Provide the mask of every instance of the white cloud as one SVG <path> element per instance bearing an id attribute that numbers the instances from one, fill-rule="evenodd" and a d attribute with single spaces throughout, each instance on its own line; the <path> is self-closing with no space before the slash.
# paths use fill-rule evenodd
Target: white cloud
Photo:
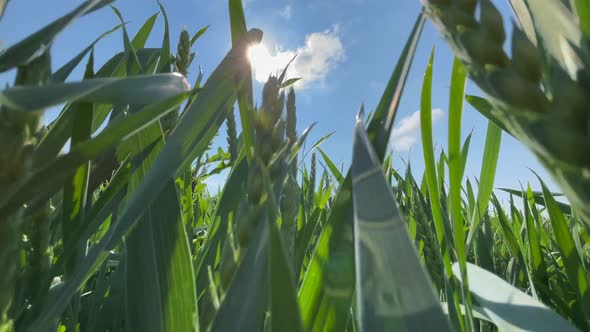
<path id="1" fill-rule="evenodd" d="M 291 18 L 292 10 L 292 4 L 290 3 L 288 3 L 279 11 L 279 15 L 287 19 Z"/>
<path id="2" fill-rule="evenodd" d="M 337 25 L 333 29 L 329 29 L 322 32 L 315 32 L 307 35 L 305 39 L 305 44 L 294 50 L 287 49 L 285 50 L 277 49 L 271 54 L 264 44 L 253 46 L 250 51 L 250 59 L 252 63 L 256 80 L 263 83 L 268 79 L 269 75 L 280 73 L 283 69 L 296 54 L 297 56 L 287 71 L 287 78 L 303 78 L 296 84 L 300 89 L 308 86 L 311 82 L 324 80 L 329 72 L 345 59 L 345 51 L 339 35 L 339 31 Z"/>
<path id="3" fill-rule="evenodd" d="M 405 151 L 409 150 L 411 146 L 418 142 L 420 135 L 420 112 L 416 111 L 410 115 L 400 119 L 398 126 L 394 127 L 391 137 L 391 144 L 393 149 L 397 151 Z M 444 113 L 442 109 L 436 108 L 432 110 L 432 121 L 433 123 L 441 119 Z"/>

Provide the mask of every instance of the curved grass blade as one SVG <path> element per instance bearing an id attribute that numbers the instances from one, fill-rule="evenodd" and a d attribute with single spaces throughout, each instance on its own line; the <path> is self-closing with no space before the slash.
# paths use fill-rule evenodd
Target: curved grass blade
<path id="1" fill-rule="evenodd" d="M 461 167 L 460 176 L 461 180 L 464 177 L 469 151 L 472 136 L 471 132 L 466 139 L 461 150 Z"/>
<path id="2" fill-rule="evenodd" d="M 167 73 L 171 71 L 170 64 L 171 66 L 170 59 L 170 45 L 169 28 L 169 24 L 167 15 L 165 10 L 159 0 L 157 2 L 164 19 L 164 33 L 161 51 L 160 60 L 157 71 L 160 73 Z"/>
<path id="3" fill-rule="evenodd" d="M 466 247 L 470 248 L 475 235 L 476 235 L 483 216 L 484 212 L 488 205 L 493 189 L 498 159 L 501 145 L 502 131 L 493 121 L 489 120 L 488 125 L 480 175 L 480 180 L 478 188 L 477 200 L 471 215 L 472 219 L 470 223 L 470 229 L 467 238 L 467 243 Z"/>
<path id="4" fill-rule="evenodd" d="M 126 282 L 125 293 L 126 323 L 129 330 L 142 331 L 191 331 L 196 322 L 196 292 L 189 246 L 175 184 L 171 178 L 158 196 L 157 203 L 152 204 L 139 220 L 137 225 L 125 240 L 125 278 Z M 155 123 L 132 138 L 137 154 L 150 146 L 146 142 L 158 141 L 154 148 L 150 149 L 149 155 L 135 169 L 129 181 L 129 195 L 133 195 L 134 191 L 145 175 L 164 145 L 159 124 Z"/>
<path id="5" fill-rule="evenodd" d="M 193 46 L 196 41 L 208 30 L 210 26 L 208 25 L 207 25 L 196 32 L 191 39 L 191 46 Z"/>
<path id="6" fill-rule="evenodd" d="M 572 210 L 571 205 L 559 201 L 555 201 L 555 203 L 558 207 L 561 213 L 572 216 Z M 532 192 L 534 200 L 534 202 L 538 204 L 546 207 L 547 206 L 545 202 L 544 196 L 542 191 L 538 192 L 534 191 L 536 192 Z M 507 188 L 497 188 L 497 189 L 513 195 L 517 196 L 521 198 L 526 198 L 526 194 L 521 191 L 516 190 Z M 554 196 L 562 195 L 564 194 L 552 192 L 551 194 Z"/>
<path id="7" fill-rule="evenodd" d="M 509 134 L 514 137 L 514 136 L 511 132 L 504 124 L 494 113 L 494 109 L 492 104 L 487 100 L 481 97 L 470 95 L 465 96 L 467 102 L 479 112 L 491 121 L 505 132 Z"/>
<path id="8" fill-rule="evenodd" d="M 459 59 L 455 58 L 452 71 L 449 104 L 448 149 L 449 181 L 450 211 L 451 221 L 453 226 L 454 244 L 456 255 L 463 272 L 465 273 L 465 264 L 467 259 L 465 227 L 461 197 L 462 168 L 461 165 L 461 128 L 463 107 L 467 77 L 467 70 Z M 471 302 L 470 295 L 468 291 L 468 279 L 464 273 L 462 295 L 465 308 L 465 330 L 472 330 L 473 321 L 471 311 Z"/>
<path id="9" fill-rule="evenodd" d="M 424 23 L 425 18 L 421 12 L 415 23 L 392 75 L 376 109 L 369 123 L 367 132 L 380 160 L 383 160 L 385 154 L 388 146 L 392 128 L 405 85 L 405 81 L 409 73 L 411 67 L 415 52 Z"/>
<path id="10" fill-rule="evenodd" d="M 135 50 L 129 37 L 127 30 L 124 25 L 122 29 L 123 31 L 123 38 L 124 44 L 125 56 L 127 60 L 126 67 L 127 65 L 127 72 L 136 71 L 143 74 L 144 72 L 142 68 L 138 58 Z M 123 25 L 124 21 L 121 13 L 115 6 L 111 6 L 111 8 L 118 18 Z"/>
<path id="11" fill-rule="evenodd" d="M 316 147 L 316 148 L 321 155 L 329 169 L 332 174 L 339 184 L 343 182 L 344 178 L 341 173 L 336 166 L 332 161 L 322 149 L 318 147 Z"/>
<path id="12" fill-rule="evenodd" d="M 247 48 L 251 43 L 260 42 L 262 35 L 261 30 L 253 29 L 244 36 L 238 45 L 234 46 L 206 82 L 198 96 L 186 112 L 177 128 L 170 136 L 166 144 L 150 169 L 133 194 L 128 200 L 125 209 L 120 213 L 118 221 L 101 242 L 90 251 L 82 264 L 78 266 L 73 277 L 66 284 L 57 296 L 56 300 L 51 307 L 47 309 L 35 323 L 34 327 L 39 328 L 44 326 L 60 313 L 71 297 L 106 258 L 106 253 L 120 242 L 121 238 L 129 232 L 136 223 L 137 218 L 144 212 L 146 206 L 152 203 L 164 188 L 169 179 L 175 176 L 179 170 L 184 170 L 187 164 L 192 162 L 191 155 L 196 145 L 204 145 L 203 150 L 219 129 L 208 125 L 216 116 L 225 116 L 228 102 L 235 101 L 237 89 L 247 77 L 245 68 Z"/>
<path id="13" fill-rule="evenodd" d="M 385 178 L 381 166 L 364 130 L 361 118 L 356 123 L 352 166 L 353 196 L 355 223 L 355 236 L 357 296 L 358 317 L 361 331 L 450 331 L 450 327 L 432 288 L 433 283 L 422 265 L 413 243 L 410 239 L 406 227 L 390 187 Z"/>
<path id="14" fill-rule="evenodd" d="M 353 292 L 355 283 L 354 264 L 352 192 L 351 174 L 350 170 L 341 185 L 333 203 L 331 213 L 321 232 L 298 294 L 305 330 L 328 331 L 343 331 L 347 323 L 353 298 Z M 379 104 L 369 126 L 368 135 L 380 160 L 385 154 L 400 96 L 407 77 L 424 23 L 424 17 L 421 13 L 417 19 Z"/>
<path id="15" fill-rule="evenodd" d="M 31 176 L 22 181 L 13 191 L 0 195 L 0 215 L 9 215 L 33 198 L 52 194 L 62 186 L 65 179 L 81 164 L 97 157 L 123 139 L 129 136 L 153 122 L 182 103 L 188 97 L 189 93 L 184 93 L 148 106 L 118 123 L 108 127 L 96 137 L 72 147 L 69 153 L 58 158 L 54 161 L 35 170 Z"/>
<path id="16" fill-rule="evenodd" d="M 189 90 L 189 85 L 184 76 L 176 73 L 170 74 L 146 75 L 118 78 L 97 78 L 74 83 L 60 83 L 41 86 L 18 86 L 0 91 L 0 103 L 7 105 L 13 109 L 24 111 L 33 111 L 42 109 L 65 102 L 72 102 L 76 101 L 96 103 L 115 104 L 131 104 L 144 105 L 159 101 L 169 97 Z M 122 95 L 121 91 L 126 91 Z"/>
<path id="17" fill-rule="evenodd" d="M 471 263 L 467 263 L 467 272 L 470 283 L 470 290 L 479 303 L 480 307 L 493 323 L 497 325 L 500 331 L 544 331 L 548 332 L 559 331 L 578 331 L 567 321 L 540 302 L 520 291 L 495 275 Z M 453 264 L 453 272 L 458 279 L 461 280 L 461 275 L 458 263 Z"/>
<path id="18" fill-rule="evenodd" d="M 88 53 L 90 52 L 99 41 L 105 37 L 116 31 L 124 25 L 120 24 L 108 31 L 107 31 L 94 40 L 94 41 L 81 52 L 71 60 L 59 69 L 54 73 L 52 75 L 51 80 L 54 82 L 64 82 L 71 73 Z"/>
<path id="19" fill-rule="evenodd" d="M 334 130 L 333 132 L 331 132 L 317 140 L 312 146 L 303 156 L 301 162 L 300 160 L 300 165 L 304 161 L 308 154 L 318 147 L 325 141 L 331 137 L 335 132 Z"/>
<path id="20" fill-rule="evenodd" d="M 76 19 L 103 7 L 115 0 L 88 0 L 66 15 L 56 20 L 30 36 L 7 49 L 0 54 L 0 73 L 15 67 L 25 65 L 46 51 L 52 44 L 56 36 L 62 31 L 71 23 Z"/>
<path id="21" fill-rule="evenodd" d="M 156 20 L 160 14 L 159 12 L 153 15 L 147 19 L 138 31 L 131 42 L 132 47 L 136 51 L 143 48 L 153 29 Z"/>

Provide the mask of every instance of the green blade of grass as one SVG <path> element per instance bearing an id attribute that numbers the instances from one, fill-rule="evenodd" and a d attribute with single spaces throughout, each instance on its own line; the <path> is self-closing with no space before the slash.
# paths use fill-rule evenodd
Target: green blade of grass
<path id="1" fill-rule="evenodd" d="M 342 331 L 346 325 L 353 299 L 354 282 L 354 250 L 352 241 L 353 231 L 352 186 L 350 170 L 341 185 L 332 205 L 332 210 L 328 219 L 320 234 L 319 238 L 303 280 L 298 296 L 305 330 Z M 369 127 L 368 133 L 378 155 L 381 159 L 385 154 L 400 96 L 408 74 L 424 22 L 424 16 L 420 14 L 407 41 Z"/>
<path id="2" fill-rule="evenodd" d="M 356 124 L 352 166 L 353 195 L 355 222 L 355 236 L 357 296 L 358 317 L 361 331 L 450 331 L 450 327 L 432 288 L 432 282 L 421 264 L 415 248 L 408 235 L 405 222 L 402 218 L 390 187 L 386 181 L 379 162 L 359 119 Z"/>
<path id="3" fill-rule="evenodd" d="M 156 21 L 160 13 L 158 12 L 149 17 L 143 24 L 138 31 L 131 42 L 132 47 L 136 51 L 143 48 L 152 31 Z"/>
<path id="4" fill-rule="evenodd" d="M 210 26 L 208 25 L 207 25 L 196 32 L 191 38 L 191 46 L 193 46 L 198 39 L 208 30 Z"/>
<path id="5" fill-rule="evenodd" d="M 120 24 L 108 31 L 107 31 L 101 35 L 97 38 L 81 52 L 59 69 L 52 74 L 51 80 L 54 82 L 64 82 L 71 73 L 77 66 L 82 60 L 94 47 L 100 40 L 114 32 L 123 26 L 123 24 Z"/>
<path id="6" fill-rule="evenodd" d="M 344 179 L 341 173 L 336 166 L 332 161 L 322 149 L 318 147 L 316 147 L 316 148 L 321 155 L 329 169 L 332 174 L 338 183 L 342 183 Z"/>
<path id="7" fill-rule="evenodd" d="M 29 36 L 25 39 L 7 49 L 0 54 L 0 72 L 4 72 L 15 67 L 25 65 L 41 54 L 50 47 L 57 35 L 76 19 L 95 10 L 99 9 L 113 2 L 113 0 L 90 0 L 85 2 L 69 13 L 51 23 L 35 33 Z"/>
<path id="8" fill-rule="evenodd" d="M 465 172 L 467 161 L 469 154 L 469 150 L 472 136 L 471 132 L 466 139 L 461 150 L 461 163 L 460 178 L 463 179 Z"/>
<path id="9" fill-rule="evenodd" d="M 129 37 L 127 30 L 124 25 L 122 29 L 123 35 L 123 39 L 125 54 L 127 70 L 128 73 L 134 71 L 138 72 L 142 74 L 145 73 L 139 61 L 135 48 L 132 43 Z M 111 5 L 111 8 L 118 18 L 123 25 L 124 21 L 122 15 L 119 10 L 115 7 Z"/>
<path id="10" fill-rule="evenodd" d="M 163 73 L 167 73 L 171 71 L 170 47 L 169 26 L 168 18 L 165 10 L 160 1 L 158 0 L 157 2 L 159 6 L 164 19 L 164 32 L 161 51 L 160 60 L 157 71 Z"/>
<path id="11" fill-rule="evenodd" d="M 173 74 L 145 75 L 122 78 L 98 78 L 72 83 L 58 83 L 42 86 L 19 86 L 0 91 L 0 102 L 16 110 L 27 111 L 33 111 L 42 109 L 62 103 L 78 101 L 94 103 L 119 104 L 130 104 L 143 105 L 152 103 L 189 90 L 188 82 L 182 75 L 174 73 Z M 120 94 L 123 90 L 126 94 Z"/>
<path id="12" fill-rule="evenodd" d="M 470 290 L 479 303 L 481 308 L 484 312 L 499 329 L 503 331 L 520 331 L 524 330 L 531 331 L 577 331 L 568 321 L 564 319 L 540 302 L 522 292 L 495 275 L 471 263 L 467 263 L 467 271 L 470 282 Z M 461 272 L 458 263 L 453 264 L 453 271 L 456 277 L 461 280 Z"/>
<path id="13" fill-rule="evenodd" d="M 555 201 L 561 213 L 572 216 L 572 210 L 571 205 L 559 201 Z M 544 197 L 543 192 L 532 192 L 534 199 L 535 203 L 546 207 L 546 205 Z M 508 193 L 523 198 L 527 195 L 523 196 L 523 192 L 514 189 L 504 188 L 499 188 L 497 189 Z M 550 193 L 555 196 L 561 193 Z"/>
<path id="14" fill-rule="evenodd" d="M 488 125 L 480 175 L 476 205 L 473 208 L 471 216 L 470 229 L 467 238 L 467 248 L 470 248 L 475 235 L 481 222 L 482 217 L 488 205 L 493 188 L 501 143 L 502 133 L 500 128 L 492 121 L 488 121 Z"/>
<path id="15" fill-rule="evenodd" d="M 169 179 L 163 190 L 159 195 L 156 203 L 151 205 L 125 241 L 125 301 L 126 323 L 129 330 L 144 331 L 191 331 L 196 323 L 196 294 L 189 246 L 176 189 L 173 180 Z M 129 195 L 132 195 L 163 147 L 162 133 L 159 124 L 154 123 L 133 138 L 137 154 L 149 147 L 146 143 L 158 138 L 158 142 L 150 151 L 147 157 L 142 159 L 131 176 L 129 182 Z"/>
<path id="16" fill-rule="evenodd" d="M 461 184 L 462 180 L 461 157 L 461 129 L 463 106 L 467 76 L 467 71 L 459 59 L 455 58 L 452 71 L 449 103 L 448 152 L 449 178 L 450 214 L 453 227 L 454 241 L 454 247 L 456 251 L 456 256 L 463 272 L 463 302 L 465 306 L 465 328 L 471 331 L 473 322 L 471 311 L 471 302 L 470 295 L 468 291 L 468 281 L 466 273 L 466 262 L 467 258 L 463 212 L 461 201 Z"/>

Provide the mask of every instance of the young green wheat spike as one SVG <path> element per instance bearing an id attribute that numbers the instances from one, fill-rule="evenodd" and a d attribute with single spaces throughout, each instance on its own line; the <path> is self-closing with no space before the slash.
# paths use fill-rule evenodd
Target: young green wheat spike
<path id="1" fill-rule="evenodd" d="M 590 225 L 590 194 L 587 189 L 590 184 L 590 142 L 590 112 L 587 106 L 590 102 L 590 91 L 584 83 L 590 72 L 582 63 L 587 60 L 588 48 L 587 39 L 580 30 L 576 14 L 559 1 L 536 2 L 524 8 L 531 17 L 537 36 L 529 36 L 517 26 L 513 28 L 510 59 L 503 49 L 505 33 L 501 14 L 490 0 L 422 0 L 427 15 L 444 35 L 456 55 L 466 66 L 473 81 L 489 95 L 492 109 L 487 112 L 477 107 L 482 113 L 501 125 L 511 134 L 529 147 L 549 170 L 568 198 Z M 543 12 L 554 12 L 555 29 L 546 29 Z M 556 34 L 562 35 L 561 49 L 554 43 Z M 479 4 L 479 18 L 475 17 L 475 7 Z"/>

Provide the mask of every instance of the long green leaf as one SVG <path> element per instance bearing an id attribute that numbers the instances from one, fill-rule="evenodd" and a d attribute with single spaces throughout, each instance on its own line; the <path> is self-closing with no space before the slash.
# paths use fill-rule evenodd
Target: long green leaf
<path id="1" fill-rule="evenodd" d="M 341 182 L 345 179 L 344 178 L 341 173 L 336 166 L 328 156 L 321 148 L 317 147 L 316 148 L 321 155 L 329 169 L 332 174 L 338 183 L 343 183 Z"/>
<path id="2" fill-rule="evenodd" d="M 189 85 L 183 75 L 174 73 L 172 74 L 148 75 L 119 78 L 98 78 L 72 83 L 58 83 L 41 86 L 18 86 L 0 91 L 0 103 L 7 105 L 12 109 L 24 111 L 35 111 L 66 102 L 72 102 L 77 101 L 94 103 L 117 104 L 130 104 L 143 105 L 152 103 L 189 90 Z"/>
<path id="3" fill-rule="evenodd" d="M 469 249 L 480 224 L 484 213 L 487 208 L 489 200 L 493 190 L 497 165 L 501 144 L 502 130 L 489 119 L 480 175 L 478 191 L 476 204 L 471 212 L 472 219 L 470 223 L 470 228 L 467 239 L 467 247 Z"/>
<path id="4" fill-rule="evenodd" d="M 465 265 L 467 257 L 465 238 L 465 225 L 461 197 L 462 170 L 461 165 L 461 126 L 467 76 L 467 70 L 459 59 L 455 58 L 452 72 L 449 102 L 448 151 L 449 178 L 450 214 L 453 227 L 454 243 L 456 254 L 463 272 L 463 302 L 465 306 L 465 328 L 471 331 L 473 322 L 471 311 L 471 302 L 469 292 L 467 291 L 468 281 L 465 270 Z"/>
<path id="5" fill-rule="evenodd" d="M 164 18 L 164 33 L 163 37 L 161 53 L 160 58 L 160 62 L 158 65 L 158 72 L 163 73 L 167 73 L 171 71 L 170 54 L 170 45 L 169 28 L 168 17 L 164 8 L 159 0 L 158 0 L 158 4 Z"/>
<path id="6" fill-rule="evenodd" d="M 129 330 L 142 331 L 191 331 L 196 323 L 196 296 L 191 257 L 177 192 L 173 180 L 169 179 L 163 191 L 159 194 L 157 203 L 151 205 L 139 220 L 138 224 L 125 240 L 125 263 L 126 285 L 125 289 L 126 323 Z M 129 191 L 131 196 L 148 171 L 164 144 L 159 124 L 155 123 L 132 138 L 137 152 L 144 150 L 155 138 L 160 140 L 135 169 L 129 181 Z"/>
<path id="7" fill-rule="evenodd" d="M 147 19 L 138 31 L 131 42 L 134 50 L 138 50 L 143 48 L 153 29 L 156 20 L 160 13 L 158 12 L 153 15 Z"/>
<path id="8" fill-rule="evenodd" d="M 355 222 L 355 235 L 357 298 L 358 317 L 361 331 L 450 331 L 450 327 L 432 288 L 432 282 L 421 263 L 415 248 L 407 232 L 406 223 L 403 219 L 395 201 L 390 186 L 386 180 L 377 156 L 370 143 L 359 117 L 355 130 L 352 167 L 353 195 Z"/>
<path id="9" fill-rule="evenodd" d="M 114 0 L 88 0 L 66 15 L 55 21 L 23 40 L 7 49 L 0 54 L 0 72 L 4 72 L 18 66 L 25 65 L 47 50 L 52 44 L 56 36 L 75 20 L 81 16 L 90 13 L 107 5 Z"/>
<path id="10" fill-rule="evenodd" d="M 568 321 L 564 319 L 540 302 L 529 296 L 523 293 L 495 275 L 471 263 L 467 263 L 467 272 L 470 283 L 470 290 L 479 303 L 481 308 L 484 312 L 498 327 L 501 331 L 545 331 L 549 332 L 558 331 L 577 331 Z M 456 277 L 461 281 L 461 274 L 459 265 L 456 262 L 453 266 L 453 271 Z"/>
<path id="11" fill-rule="evenodd" d="M 108 31 L 107 31 L 94 40 L 94 41 L 81 52 L 59 69 L 52 74 L 51 80 L 54 82 L 64 82 L 71 73 L 77 66 L 82 60 L 94 47 L 100 40 L 114 32 L 124 25 L 121 24 Z"/>
<path id="12" fill-rule="evenodd" d="M 555 201 L 561 213 L 572 216 L 572 210 L 571 205 L 559 201 Z M 546 205 L 544 197 L 543 192 L 536 192 L 532 192 L 535 203 L 539 204 L 543 206 L 547 206 Z M 504 188 L 497 188 L 500 190 L 508 193 L 523 198 L 527 195 L 523 196 L 523 192 L 514 189 Z M 554 196 L 556 196 L 560 193 L 554 193 L 550 193 Z"/>

